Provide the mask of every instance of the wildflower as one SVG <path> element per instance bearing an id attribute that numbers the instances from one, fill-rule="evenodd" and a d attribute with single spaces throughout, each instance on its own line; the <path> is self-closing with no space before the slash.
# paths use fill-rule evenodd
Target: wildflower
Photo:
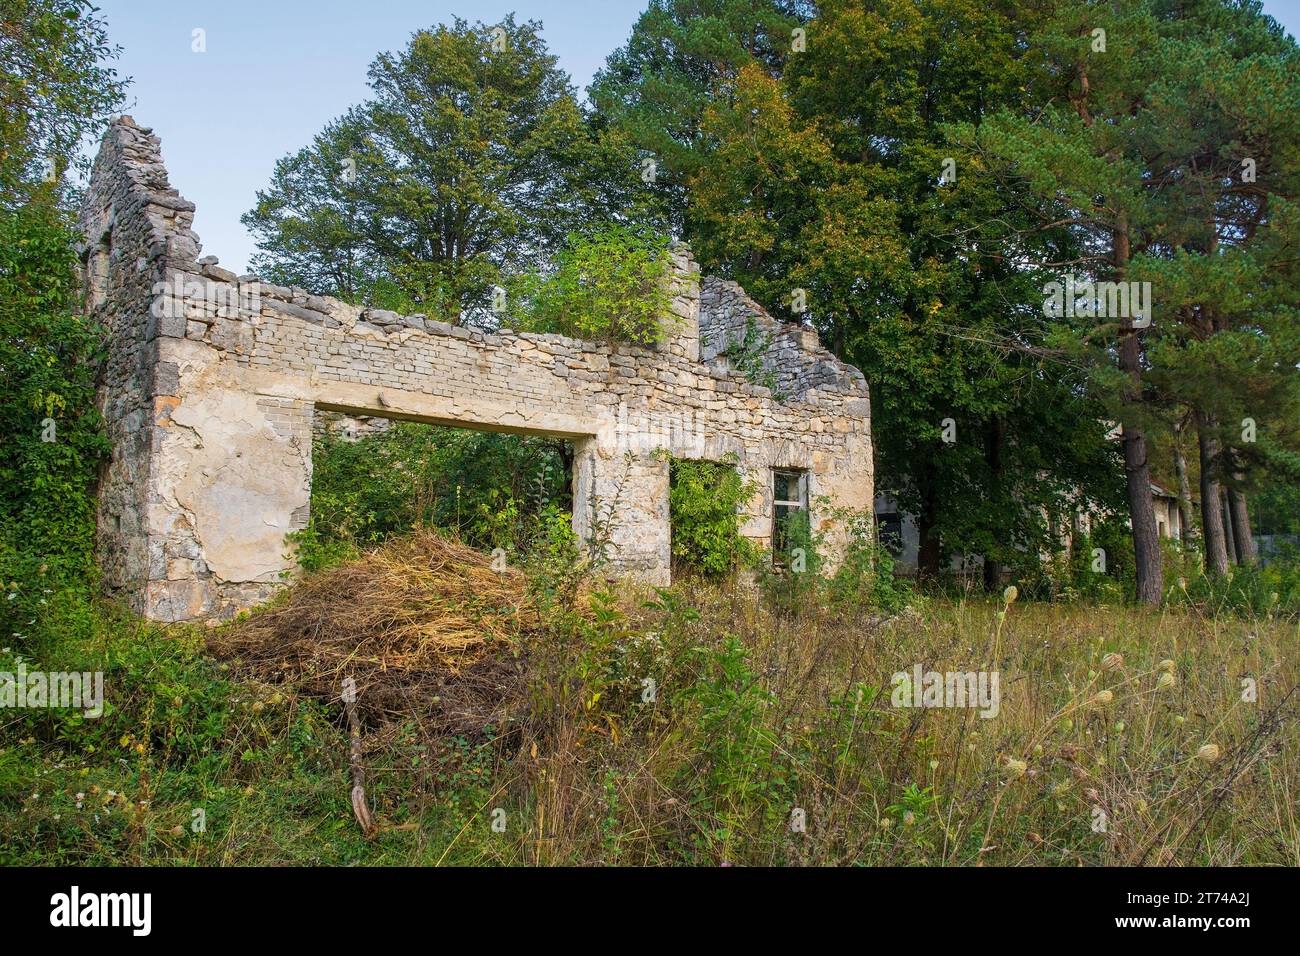
<path id="1" fill-rule="evenodd" d="M 1213 763 L 1219 758 L 1220 754 L 1219 748 L 1216 744 L 1208 743 L 1201 746 L 1196 753 L 1197 758 L 1206 763 Z"/>
<path id="2" fill-rule="evenodd" d="M 903 821 L 904 825 L 909 827 L 915 824 L 915 816 L 914 811 L 908 810 L 903 813 Z"/>
<path id="3" fill-rule="evenodd" d="M 254 713 L 258 713 L 262 712 L 265 708 L 264 702 L 258 701 L 252 705 L 252 710 Z"/>
<path id="4" fill-rule="evenodd" d="M 1102 669 L 1106 671 L 1111 671 L 1116 670 L 1123 666 L 1124 660 L 1123 656 L 1118 653 L 1112 652 L 1105 655 L 1102 660 L 1101 665 Z"/>
<path id="5" fill-rule="evenodd" d="M 1121 733 L 1126 729 L 1126 725 L 1125 721 L 1121 720 L 1116 722 L 1115 727 L 1116 732 Z"/>
<path id="6" fill-rule="evenodd" d="M 1027 764 L 1025 761 L 1013 758 L 1008 758 L 1006 762 L 1006 769 L 1009 775 L 1013 777 L 1020 777 L 1024 775 L 1027 769 Z"/>
<path id="7" fill-rule="evenodd" d="M 937 771 L 940 765 L 938 760 L 931 760 L 929 763 L 929 767 L 931 771 Z"/>
<path id="8" fill-rule="evenodd" d="M 1176 726 L 1182 726 L 1185 722 L 1186 718 L 1182 715 L 1178 715 L 1174 717 L 1174 722 Z"/>
<path id="9" fill-rule="evenodd" d="M 1018 588 L 1014 585 L 1010 585 L 1003 591 L 1003 598 L 1004 604 L 1008 606 L 1015 602 L 1018 596 Z"/>

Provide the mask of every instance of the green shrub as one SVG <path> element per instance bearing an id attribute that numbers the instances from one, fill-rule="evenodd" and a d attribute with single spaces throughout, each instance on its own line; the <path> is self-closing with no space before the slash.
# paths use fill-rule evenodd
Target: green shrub
<path id="1" fill-rule="evenodd" d="M 1193 553 L 1191 566 L 1179 568 L 1176 574 L 1166 573 L 1166 591 L 1172 603 L 1196 606 L 1211 614 L 1227 613 L 1245 617 L 1269 615 L 1285 617 L 1300 616 L 1300 552 L 1293 550 L 1274 556 L 1267 564 L 1233 565 L 1225 576 L 1206 575 L 1199 568 L 1199 555 Z"/>
<path id="2" fill-rule="evenodd" d="M 822 598 L 826 583 L 822 576 L 824 539 L 813 532 L 808 511 L 796 511 L 787 515 L 780 533 L 781 542 L 774 545 L 773 552 L 756 561 L 760 588 L 771 605 L 783 613 L 793 614 L 816 606 Z"/>
<path id="3" fill-rule="evenodd" d="M 777 401 L 783 401 L 785 396 L 777 389 L 777 376 L 774 370 L 767 366 L 765 359 L 775 337 L 773 333 L 762 333 L 758 328 L 756 321 L 751 317 L 746 320 L 745 331 L 740 338 L 729 336 L 722 354 L 728 358 L 732 366 L 743 374 L 750 383 L 771 389 Z"/>
<path id="4" fill-rule="evenodd" d="M 740 533 L 740 508 L 758 489 L 754 483 L 745 481 L 737 470 L 734 455 L 719 462 L 672 459 L 670 463 L 670 521 L 672 540 L 671 551 L 675 564 L 707 576 L 721 576 L 752 560 L 754 553 L 752 546 Z"/>
<path id="5" fill-rule="evenodd" d="M 589 340 L 651 346 L 661 342 L 665 334 L 664 319 L 670 315 L 668 291 L 665 284 L 668 244 L 663 236 L 615 224 L 584 235 L 572 233 L 557 258 L 556 270 L 548 276 L 524 275 L 512 283 L 508 303 L 508 321 L 519 328 Z"/>
<path id="6" fill-rule="evenodd" d="M 837 518 L 844 523 L 846 537 L 843 560 L 828 582 L 828 598 L 833 605 L 850 610 L 872 609 L 891 614 L 901 611 L 915 600 L 915 595 L 910 585 L 895 576 L 893 556 L 877 540 L 873 513 L 868 510 L 838 512 Z"/>

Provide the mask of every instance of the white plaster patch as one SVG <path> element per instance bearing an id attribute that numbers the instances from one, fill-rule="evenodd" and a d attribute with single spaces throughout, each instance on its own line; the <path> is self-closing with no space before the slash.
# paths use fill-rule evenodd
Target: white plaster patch
<path id="1" fill-rule="evenodd" d="M 197 391 L 172 412 L 172 421 L 197 435 L 198 445 L 171 457 L 168 471 L 174 482 L 176 501 L 191 513 L 207 564 L 216 576 L 228 582 L 265 582 L 278 580 L 282 571 L 293 567 L 283 536 L 290 530 L 293 512 L 310 501 L 309 451 L 295 441 L 277 436 L 254 395 L 224 390 Z"/>

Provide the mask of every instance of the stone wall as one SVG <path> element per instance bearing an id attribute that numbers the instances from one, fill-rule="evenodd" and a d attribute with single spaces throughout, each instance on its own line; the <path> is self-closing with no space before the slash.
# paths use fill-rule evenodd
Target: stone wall
<path id="1" fill-rule="evenodd" d="M 672 295 L 668 338 L 657 350 L 594 344 L 554 335 L 483 331 L 371 309 L 234 275 L 200 253 L 191 225 L 194 208 L 169 187 L 156 138 L 124 117 L 112 125 L 95 165 L 82 218 L 89 282 L 103 281 L 107 292 L 92 299 L 96 312 L 113 332 L 100 395 L 115 451 L 100 486 L 99 523 L 106 583 L 149 617 L 174 621 L 227 615 L 265 599 L 295 566 L 284 534 L 306 524 L 310 496 L 311 437 L 316 409 L 345 416 L 408 420 L 568 438 L 574 442 L 574 527 L 585 540 L 606 534 L 614 567 L 657 584 L 669 577 L 668 468 L 666 456 L 734 460 L 763 489 L 747 506 L 743 532 L 761 544 L 770 544 L 772 467 L 807 469 L 815 523 L 834 542 L 839 531 L 820 496 L 841 507 L 868 508 L 873 500 L 868 391 L 861 374 L 821 349 L 813 332 L 774 321 L 732 284 L 705 281 L 702 310 L 700 274 L 686 247 L 673 247 L 668 280 Z M 769 358 L 777 374 L 779 399 L 701 347 L 711 325 L 743 323 L 748 316 L 774 333 Z"/>

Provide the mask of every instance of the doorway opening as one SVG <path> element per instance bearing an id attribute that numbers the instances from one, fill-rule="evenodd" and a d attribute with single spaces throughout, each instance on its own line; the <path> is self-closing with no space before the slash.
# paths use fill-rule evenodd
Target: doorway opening
<path id="1" fill-rule="evenodd" d="M 306 571 L 322 569 L 418 527 L 433 527 L 453 534 L 466 544 L 485 551 L 500 550 L 512 558 L 530 554 L 555 520 L 572 520 L 573 443 L 560 437 L 513 434 L 349 414 L 317 409 L 313 424 L 311 498 L 306 527 L 294 533 L 300 563 Z"/>

